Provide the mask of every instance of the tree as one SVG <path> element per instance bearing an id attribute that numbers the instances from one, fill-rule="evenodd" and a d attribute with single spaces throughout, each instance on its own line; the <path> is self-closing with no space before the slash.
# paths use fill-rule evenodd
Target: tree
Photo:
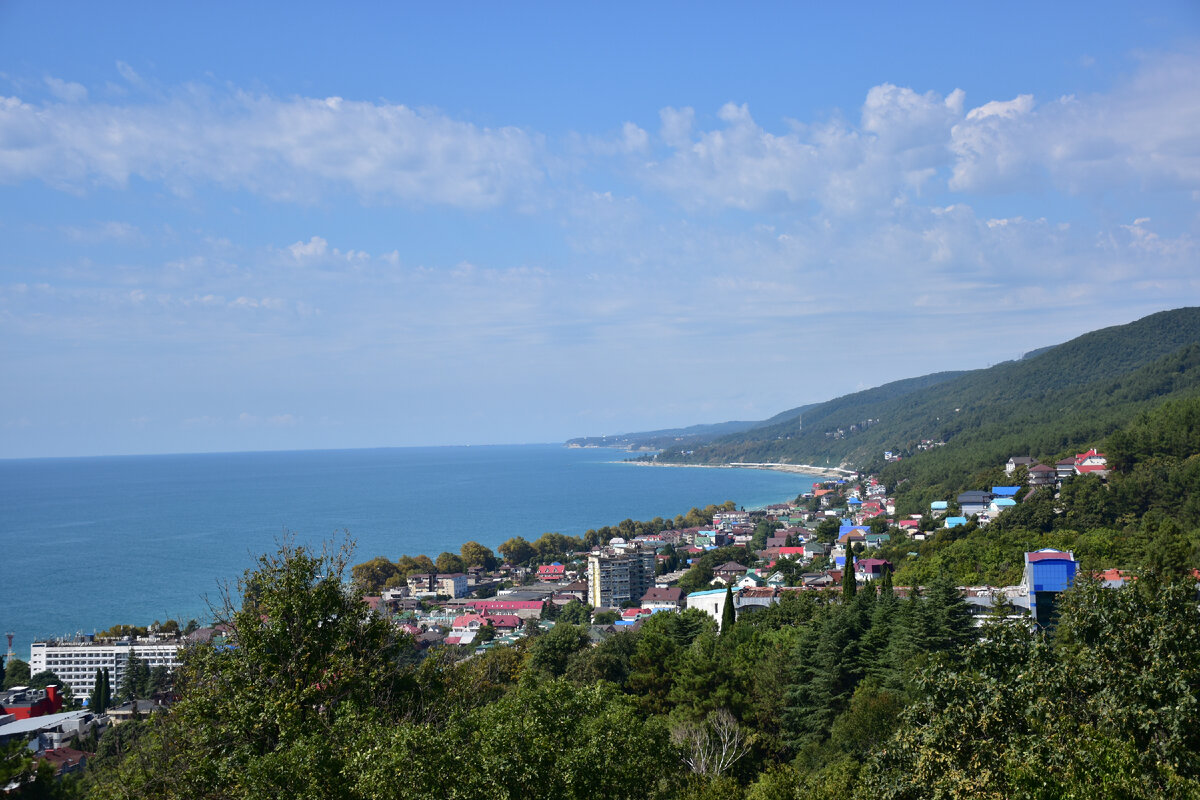
<path id="1" fill-rule="evenodd" d="M 230 647 L 200 644 L 190 648 L 175 677 L 179 700 L 169 715 L 158 716 L 133 752 L 95 788 L 96 797 L 157 796 L 164 799 L 273 796 L 345 798 L 348 792 L 344 779 L 348 733 L 375 719 L 392 726 L 421 707 L 415 695 L 410 659 L 411 640 L 375 614 L 347 586 L 349 546 L 318 553 L 285 540 L 276 553 L 262 556 L 213 611 L 216 621 L 229 626 Z"/>
<path id="2" fill-rule="evenodd" d="M 502 555 L 507 563 L 514 565 L 525 565 L 537 555 L 537 550 L 523 537 L 517 536 L 509 539 L 499 545 L 498 550 Z"/>
<path id="3" fill-rule="evenodd" d="M 735 614 L 734 601 L 731 587 L 727 586 L 722 613 L 721 632 L 726 633 L 731 632 L 735 622 Z"/>
<path id="4" fill-rule="evenodd" d="M 836 540 L 840 527 L 839 521 L 832 517 L 826 517 L 817 526 L 815 530 L 815 535 L 819 541 L 829 544 Z"/>
<path id="5" fill-rule="evenodd" d="M 591 621 L 591 617 L 592 607 L 578 600 L 573 600 L 562 608 L 558 615 L 558 622 L 579 625 L 588 625 Z"/>
<path id="6" fill-rule="evenodd" d="M 401 556 L 397 563 L 400 577 L 406 580 L 409 575 L 420 574 L 430 574 L 437 571 L 433 561 L 426 555 L 422 554 L 415 557 L 412 557 L 407 555 Z"/>
<path id="7" fill-rule="evenodd" d="M 592 618 L 592 623 L 599 626 L 609 625 L 617 621 L 620 617 L 620 613 L 612 609 L 593 613 Z"/>
<path id="8" fill-rule="evenodd" d="M 103 699 L 104 695 L 104 690 L 103 685 L 105 673 L 102 669 L 98 667 L 95 672 L 93 688 L 89 696 L 88 709 L 94 713 L 99 713 L 105 708 Z"/>
<path id="9" fill-rule="evenodd" d="M 690 723 L 681 726 L 672 731 L 673 738 L 683 751 L 682 760 L 695 774 L 706 776 L 719 776 L 731 769 L 733 765 L 749 752 L 749 745 L 736 719 L 728 709 L 721 708 L 711 713 L 703 723 Z"/>
<path id="10" fill-rule="evenodd" d="M 149 667 L 144 660 L 131 653 L 127 662 L 120 690 L 120 696 L 123 700 L 130 701 L 146 697 L 146 689 L 150 675 Z"/>
<path id="11" fill-rule="evenodd" d="M 435 563 L 437 573 L 442 574 L 451 574 L 463 572 L 465 568 L 462 560 L 458 555 L 448 552 L 443 552 L 438 557 Z"/>
<path id="12" fill-rule="evenodd" d="M 380 556 L 354 566 L 351 571 L 354 582 L 364 594 L 378 594 L 387 582 L 392 578 L 400 576 L 401 570 L 399 565 L 384 557 Z"/>
<path id="13" fill-rule="evenodd" d="M 475 541 L 470 541 L 463 544 L 460 551 L 460 555 L 463 562 L 467 567 L 479 566 L 488 571 L 495 569 L 497 562 L 492 550 Z"/>
<path id="14" fill-rule="evenodd" d="M 1200 622 L 1193 585 L 1169 583 L 1149 592 L 1130 586 L 1112 591 L 1084 578 L 1064 595 L 1055 636 L 1034 632 L 1026 624 L 990 623 L 980 640 L 965 650 L 958 664 L 939 657 L 917 674 L 918 700 L 904 714 L 893 739 L 869 760 L 863 786 L 870 785 L 873 796 L 887 798 L 951 797 L 1200 797 L 1200 729 L 1193 723 L 1200 710 L 1200 638 L 1194 634 Z"/>
<path id="15" fill-rule="evenodd" d="M 549 632 L 537 638 L 530 648 L 529 664 L 533 668 L 543 670 L 553 676 L 560 676 L 565 673 L 570 657 L 590 645 L 590 640 L 586 627 L 559 622 Z"/>
<path id="16" fill-rule="evenodd" d="M 3 688 L 8 689 L 18 686 L 23 686 L 28 685 L 31 676 L 30 671 L 30 666 L 27 662 L 15 657 L 8 660 L 6 665 Z"/>
<path id="17" fill-rule="evenodd" d="M 852 549 L 847 547 L 841 582 L 843 602 L 848 602 L 855 597 L 857 590 L 857 579 L 855 573 L 854 553 Z"/>
<path id="18" fill-rule="evenodd" d="M 433 797 L 490 798 L 501 800 L 582 800 L 597 798 L 625 800 L 662 800 L 677 796 L 674 754 L 661 721 L 641 714 L 609 684 L 578 687 L 565 680 L 525 681 L 496 702 L 469 711 L 445 726 L 372 726 L 354 732 L 353 757 L 345 773 L 353 795 L 369 800 L 404 800 Z M 455 776 L 449 786 L 446 775 Z"/>

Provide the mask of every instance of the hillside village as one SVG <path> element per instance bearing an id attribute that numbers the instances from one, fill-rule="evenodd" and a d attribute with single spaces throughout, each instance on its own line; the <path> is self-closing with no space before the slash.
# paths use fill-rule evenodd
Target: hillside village
<path id="1" fill-rule="evenodd" d="M 1016 453 L 957 483 L 969 489 L 913 505 L 922 492 L 886 484 L 884 475 L 837 470 L 788 502 L 747 510 L 730 503 L 643 522 L 628 520 L 575 537 L 548 532 L 532 542 L 517 536 L 492 549 L 468 541 L 457 555 L 377 557 L 353 566 L 295 549 L 261 557 L 255 591 L 212 625 L 117 626 L 101 635 L 33 643 L 29 665 L 9 656 L 0 704 L 0 747 L 18 767 L 12 787 L 31 786 L 35 775 L 121 786 L 119 774 L 156 775 L 121 754 L 148 724 L 187 739 L 197 712 L 206 720 L 235 716 L 265 700 L 254 674 L 267 675 L 281 693 L 267 724 L 282 727 L 295 708 L 318 724 L 350 694 L 368 705 L 385 696 L 392 722 L 369 722 L 352 741 L 322 738 L 344 760 L 370 750 L 377 739 L 421 722 L 413 714 L 434 715 L 419 737 L 444 737 L 450 750 L 505 731 L 503 722 L 469 723 L 479 715 L 534 716 L 564 749 L 589 742 L 572 728 L 597 714 L 636 713 L 615 729 L 639 742 L 654 741 L 652 764 L 639 780 L 657 781 L 659 795 L 672 798 L 683 784 L 729 787 L 786 774 L 793 797 L 804 780 L 829 788 L 864 768 L 919 797 L 924 790 L 910 766 L 860 762 L 864 750 L 841 726 L 870 726 L 874 743 L 903 730 L 944 684 L 935 679 L 994 646 L 1002 649 L 997 665 L 1038 657 L 1030 642 L 1053 641 L 1056 627 L 1088 625 L 1089 608 L 1097 609 L 1109 638 L 1130 635 L 1144 623 L 1166 631 L 1195 617 L 1194 539 L 1167 515 L 1193 525 L 1200 402 L 1164 405 L 1105 440 L 1106 453 L 1094 447 L 1047 461 Z M 1058 692 L 1054 669 L 1067 669 L 1073 652 L 1086 670 L 1096 657 L 1071 647 L 1062 658 L 1002 679 L 1036 678 L 1027 691 Z M 600 692 L 587 715 L 555 715 L 543 694 Z M 404 681 L 383 694 L 353 678 L 363 658 Z M 701 766 L 711 736 L 732 736 L 734 758 L 714 772 Z M 926 731 L 911 758 L 939 757 L 949 746 Z M 1172 731 L 1189 706 L 1182 700 L 1154 709 Z M 1010 622 L 995 643 L 978 632 L 989 620 Z M 1122 662 L 1117 673 L 1140 687 L 1144 667 Z M 499 766 L 491 765 L 470 796 L 482 796 Z M 592 757 L 607 762 L 627 749 L 615 745 Z M 299 601 L 331 606 L 296 617 Z M 240 690 L 211 692 L 214 674 Z M 636 780 L 623 760 L 612 780 Z M 271 747 L 302 746 L 294 731 Z M 951 576 L 993 575 L 994 581 L 954 581 Z M 1081 703 L 1065 677 L 1063 702 Z M 419 756 L 396 744 L 406 766 Z M 1177 736 L 1162 747 L 1193 747 Z M 905 460 L 893 453 L 883 459 L 890 468 Z M 1195 700 L 1190 688 L 1164 688 Z M 1105 715 L 1085 704 L 1073 712 Z M 753 735 L 757 749 L 735 742 Z M 1134 592 L 1108 591 L 1133 582 Z"/>
<path id="2" fill-rule="evenodd" d="M 855 583 L 864 585 L 895 573 L 893 561 L 878 555 L 903 543 L 919 543 L 966 524 L 984 526 L 1038 492 L 1052 492 L 1076 475 L 1108 476 L 1106 457 L 1092 449 L 1048 466 L 1028 457 L 1014 456 L 1004 466 L 1014 483 L 931 503 L 927 513 L 898 518 L 894 501 L 875 477 L 852 474 L 816 483 L 793 501 L 750 511 L 723 506 L 707 509 L 708 524 L 612 538 L 594 548 L 570 552 L 550 563 L 474 564 L 460 572 L 412 572 L 390 576 L 387 589 L 362 596 L 371 611 L 390 620 L 421 648 L 455 647 L 478 652 L 552 629 L 559 620 L 588 625 L 595 641 L 622 630 L 635 630 L 652 614 L 698 608 L 720 625 L 728 602 L 737 618 L 777 603 L 788 593 L 841 591 L 849 561 Z M 99 669 L 107 670 L 111 685 L 126 686 L 131 664 L 140 661 L 169 672 L 177 666 L 180 650 L 192 643 L 219 641 L 225 632 L 220 626 L 189 631 L 147 631 L 128 637 L 39 642 L 32 645 L 31 673 L 52 673 L 82 708 L 64 711 L 62 688 L 16 686 L 0 697 L 0 745 L 12 738 L 34 736 L 46 758 L 60 758 L 59 770 L 80 769 L 87 756 L 68 748 L 66 743 L 132 715 L 155 713 L 170 704 L 170 692 L 149 693 L 139 700 L 134 690 L 103 714 L 86 707 L 96 694 Z M 1000 605 L 1006 613 L 1046 623 L 1047 600 L 1038 614 L 1037 594 L 1065 590 L 1078 566 L 1071 553 L 1046 550 L 1029 553 L 1020 585 L 958 587 L 981 622 Z M 1109 585 L 1121 585 L 1126 576 L 1113 569 L 1100 576 Z M 1051 565 L 1061 569 L 1053 580 L 1042 574 Z M 907 597 L 910 587 L 893 585 L 896 596 Z M 486 560 L 492 553 L 464 547 Z"/>
<path id="3" fill-rule="evenodd" d="M 511 643 L 535 629 L 548 630 L 564 612 L 572 622 L 591 622 L 595 637 L 637 626 L 651 614 L 697 608 L 720 623 L 727 589 L 738 616 L 777 602 L 786 593 L 840 588 L 848 557 L 857 583 L 866 584 L 896 570 L 891 560 L 878 555 L 905 542 L 923 542 L 962 525 L 985 526 L 1020 502 L 1043 492 L 1055 492 L 1062 482 L 1078 475 L 1107 476 L 1105 456 L 1092 449 L 1049 466 L 1028 457 L 1014 456 L 1003 466 L 1014 484 L 971 491 L 931 503 L 927 513 L 897 517 L 895 502 L 875 477 L 854 475 L 820 482 L 794 500 L 758 510 L 713 511 L 710 524 L 610 539 L 602 546 L 573 552 L 548 564 L 502 564 L 491 571 L 475 565 L 463 573 L 407 575 L 405 585 L 363 597 L 372 608 L 394 619 L 424 647 L 439 644 L 484 648 Z M 1006 586 L 963 586 L 959 588 L 982 619 L 998 603 L 1024 614 L 1032 614 L 1029 575 L 1021 584 Z M 1125 579 L 1112 570 L 1103 578 L 1117 586 Z M 1031 553 L 1032 563 L 1046 560 L 1047 553 Z M 893 591 L 905 597 L 909 588 L 898 584 Z M 1076 564 L 1071 553 L 1062 553 L 1065 561 Z M 726 560 L 712 564 L 714 553 Z"/>

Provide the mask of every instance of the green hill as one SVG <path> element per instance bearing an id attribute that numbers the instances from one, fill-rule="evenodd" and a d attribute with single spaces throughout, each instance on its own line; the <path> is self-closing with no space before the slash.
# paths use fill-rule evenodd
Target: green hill
<path id="1" fill-rule="evenodd" d="M 1200 389 L 1200 308 L 1185 308 L 1155 314 L 1130 324 L 1098 330 L 1059 345 L 1034 351 L 1020 360 L 962 373 L 941 373 L 893 383 L 809 407 L 799 416 L 720 437 L 686 455 L 678 448 L 666 450 L 659 459 L 676 463 L 777 462 L 882 469 L 885 449 L 903 455 L 906 460 L 889 466 L 887 471 L 896 482 L 921 475 L 935 489 L 963 479 L 963 473 L 985 468 L 1016 454 L 1050 458 L 1078 446 L 1099 441 L 1139 413 L 1171 397 L 1189 394 Z M 921 452 L 922 441 L 946 444 Z"/>

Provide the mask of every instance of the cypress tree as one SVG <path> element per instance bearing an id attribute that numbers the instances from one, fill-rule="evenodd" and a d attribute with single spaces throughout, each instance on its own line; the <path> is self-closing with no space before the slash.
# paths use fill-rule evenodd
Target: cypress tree
<path id="1" fill-rule="evenodd" d="M 948 572 L 942 571 L 930 585 L 926 608 L 929 618 L 929 629 L 931 633 L 929 648 L 933 652 L 957 650 L 967 644 L 975 638 L 971 609 Z"/>
<path id="2" fill-rule="evenodd" d="M 843 602 L 848 602 L 855 597 L 857 590 L 857 584 L 855 574 L 853 549 L 847 544 L 845 562 L 842 577 L 842 596 Z"/>
<path id="3" fill-rule="evenodd" d="M 104 672 L 98 667 L 95 672 L 94 685 L 89 697 L 88 708 L 93 713 L 99 713 L 100 707 L 102 703 Z"/>
<path id="4" fill-rule="evenodd" d="M 734 604 L 731 587 L 727 586 L 722 615 L 721 626 L 721 632 L 726 633 L 730 631 L 735 623 L 735 613 Z"/>

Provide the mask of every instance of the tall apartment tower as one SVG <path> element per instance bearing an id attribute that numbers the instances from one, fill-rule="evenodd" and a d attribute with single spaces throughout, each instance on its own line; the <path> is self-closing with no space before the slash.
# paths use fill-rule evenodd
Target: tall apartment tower
<path id="1" fill-rule="evenodd" d="M 654 586 L 656 550 L 652 547 L 640 547 L 617 551 L 607 547 L 588 554 L 588 602 L 594 607 L 619 607 L 628 602 L 638 602 L 648 589 Z"/>

